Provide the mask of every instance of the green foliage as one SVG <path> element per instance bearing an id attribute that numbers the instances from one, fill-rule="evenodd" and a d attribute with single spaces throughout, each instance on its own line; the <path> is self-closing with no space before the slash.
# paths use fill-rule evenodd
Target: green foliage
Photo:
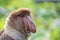
<path id="1" fill-rule="evenodd" d="M 1 12 L 0 14 L 0 18 L 4 17 L 5 15 L 4 16 Z"/>
<path id="2" fill-rule="evenodd" d="M 31 35 L 30 38 L 30 40 L 60 40 L 60 25 L 55 27 L 54 28 L 53 23 L 56 18 L 60 19 L 60 2 L 56 3 L 50 2 L 45 2 L 37 4 L 33 2 L 35 1 L 31 0 L 27 1 L 29 0 L 0 0 L 0 6 L 7 9 L 8 10 L 12 11 L 13 10 L 19 8 L 25 8 L 26 7 L 30 9 L 32 13 L 31 12 L 32 19 L 36 26 L 37 32 L 36 33 Z M 1 30 L 5 22 L 6 16 L 0 13 L 0 28 Z"/>
<path id="3" fill-rule="evenodd" d="M 2 17 L 1 19 L 0 17 L 0 30 L 1 30 L 5 22 L 6 17 Z"/>

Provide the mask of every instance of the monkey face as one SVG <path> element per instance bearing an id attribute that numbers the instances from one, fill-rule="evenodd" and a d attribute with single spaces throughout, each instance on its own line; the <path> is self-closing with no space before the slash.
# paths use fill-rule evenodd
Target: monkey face
<path id="1" fill-rule="evenodd" d="M 32 33 L 30 32 L 35 33 L 36 32 L 36 28 L 32 21 L 30 14 L 30 10 L 25 8 L 21 9 L 19 9 L 14 11 L 9 15 L 10 17 L 9 16 L 9 21 L 8 22 L 10 26 L 23 33 Z"/>

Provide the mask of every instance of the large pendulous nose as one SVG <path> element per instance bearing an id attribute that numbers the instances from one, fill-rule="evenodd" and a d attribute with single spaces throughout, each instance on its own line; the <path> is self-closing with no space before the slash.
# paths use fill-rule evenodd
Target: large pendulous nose
<path id="1" fill-rule="evenodd" d="M 30 32 L 35 33 L 36 32 L 36 28 L 34 24 L 32 23 L 34 22 L 30 22 L 29 26 Z"/>
<path id="2" fill-rule="evenodd" d="M 24 17 L 23 19 L 25 27 L 25 32 L 28 32 L 26 33 L 30 32 L 35 33 L 36 32 L 36 28 L 32 21 L 31 20 L 28 16 Z"/>

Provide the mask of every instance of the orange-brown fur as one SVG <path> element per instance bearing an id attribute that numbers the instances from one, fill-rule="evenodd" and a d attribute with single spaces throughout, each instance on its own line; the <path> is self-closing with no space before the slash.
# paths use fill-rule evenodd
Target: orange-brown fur
<path id="1" fill-rule="evenodd" d="M 7 21 L 8 27 L 10 26 L 11 27 L 22 33 L 24 36 L 25 34 L 26 40 L 27 40 L 27 39 L 29 35 L 28 34 L 32 32 L 33 33 L 37 32 L 36 31 L 36 28 L 32 21 L 27 17 L 30 17 L 31 19 L 30 14 L 30 10 L 26 8 L 21 8 L 23 9 L 18 9 L 11 12 L 8 18 L 10 19 Z M 3 30 L 0 34 L 0 35 L 4 32 Z"/>

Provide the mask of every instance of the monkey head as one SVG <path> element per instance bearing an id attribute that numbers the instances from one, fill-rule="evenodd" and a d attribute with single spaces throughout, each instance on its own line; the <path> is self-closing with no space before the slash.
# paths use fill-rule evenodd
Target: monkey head
<path id="1" fill-rule="evenodd" d="M 36 28 L 32 21 L 30 14 L 30 10 L 27 8 L 20 8 L 22 9 L 18 9 L 11 12 L 8 18 L 10 19 L 7 21 L 9 26 L 10 26 L 21 32 L 22 32 L 22 33 L 27 35 L 29 33 L 35 33 L 36 32 Z"/>

